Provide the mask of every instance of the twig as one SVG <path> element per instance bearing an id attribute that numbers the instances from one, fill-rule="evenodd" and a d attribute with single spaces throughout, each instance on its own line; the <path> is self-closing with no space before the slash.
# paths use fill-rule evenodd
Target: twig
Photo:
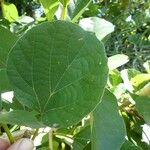
<path id="1" fill-rule="evenodd" d="M 7 125 L 8 124 L 1 124 L 6 133 L 11 144 L 13 144 L 15 142 L 14 138 L 9 129 Z"/>
<path id="2" fill-rule="evenodd" d="M 48 134 L 49 144 L 49 150 L 53 150 L 53 128 L 51 128 Z"/>

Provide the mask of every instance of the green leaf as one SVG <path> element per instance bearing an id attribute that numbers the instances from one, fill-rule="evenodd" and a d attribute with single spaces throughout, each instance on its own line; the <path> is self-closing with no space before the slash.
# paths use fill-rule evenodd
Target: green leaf
<path id="1" fill-rule="evenodd" d="M 65 8 L 69 3 L 69 0 L 59 0 L 62 4 Z"/>
<path id="2" fill-rule="evenodd" d="M 111 23 L 103 19 L 96 17 L 91 17 L 87 18 L 84 18 L 79 21 L 79 25 L 85 30 L 87 31 L 94 32 L 99 40 L 101 41 L 103 38 L 109 34 L 114 31 L 114 25 Z"/>
<path id="3" fill-rule="evenodd" d="M 125 64 L 129 61 L 129 57 L 127 55 L 121 54 L 117 54 L 108 58 L 108 66 L 110 70 L 113 70 Z"/>
<path id="4" fill-rule="evenodd" d="M 22 126 L 21 125 L 34 128 L 38 128 L 43 126 L 44 128 L 44 125 L 39 122 L 31 112 L 29 112 L 21 110 L 14 110 L 16 111 L 6 112 L 0 113 L 0 123 L 12 124 L 16 125 L 15 124 Z"/>
<path id="5" fill-rule="evenodd" d="M 55 12 L 57 11 L 59 4 L 59 0 L 40 0 L 40 2 L 44 8 L 44 11 L 46 16 L 49 21 L 53 20 L 54 18 Z"/>
<path id="6" fill-rule="evenodd" d="M 91 139 L 91 130 L 90 126 L 88 126 L 84 128 L 78 133 L 74 136 L 74 142 L 72 146 L 73 146 L 73 150 L 83 150 L 90 141 Z"/>
<path id="7" fill-rule="evenodd" d="M 18 99 L 21 103 L 34 110 L 39 112 L 41 115 L 41 119 L 46 125 L 50 126 L 65 127 L 77 122 L 94 109 L 99 102 L 103 92 L 107 79 L 108 68 L 107 65 L 107 61 L 102 43 L 92 34 L 83 30 L 77 25 L 63 21 L 56 21 L 51 23 L 47 22 L 34 27 L 18 40 L 9 55 L 7 68 L 9 79 Z"/>
<path id="8" fill-rule="evenodd" d="M 142 73 L 144 74 L 139 74 L 132 78 L 131 81 L 133 85 L 133 86 L 137 87 L 144 82 L 150 81 L 150 74 L 146 74 Z"/>
<path id="9" fill-rule="evenodd" d="M 0 92 L 3 93 L 1 92 L 6 92 L 11 90 L 10 86 L 7 75 L 6 69 L 0 69 Z"/>
<path id="10" fill-rule="evenodd" d="M 83 0 L 85 1 L 81 0 L 77 0 L 77 2 L 75 4 L 75 8 L 72 14 L 71 18 L 72 22 L 77 22 L 77 21 L 81 16 L 92 1 L 93 0 Z"/>
<path id="11" fill-rule="evenodd" d="M 146 71 L 150 74 L 150 61 L 146 61 L 143 65 Z"/>
<path id="12" fill-rule="evenodd" d="M 111 84 L 111 87 L 114 87 L 118 85 L 122 82 L 122 80 L 120 72 L 116 69 L 117 70 L 113 70 L 109 72 L 109 84 Z"/>
<path id="13" fill-rule="evenodd" d="M 6 64 L 7 56 L 10 50 L 16 41 L 17 39 L 17 37 L 12 33 L 8 30 L 4 28 L 1 26 L 0 27 L 0 68 L 5 68 L 6 66 Z M 0 79 L 1 81 L 1 77 Z"/>
<path id="14" fill-rule="evenodd" d="M 0 3 L 2 4 L 2 7 L 3 17 L 9 21 L 10 22 L 14 22 L 19 16 L 18 15 L 18 11 L 15 5 L 11 3 L 4 2 Z"/>
<path id="15" fill-rule="evenodd" d="M 92 135 L 92 150 L 119 150 L 121 146 L 125 139 L 125 126 L 123 120 L 120 116 L 118 111 L 118 107 L 116 98 L 107 90 L 106 90 L 102 99 L 102 102 L 97 106 L 95 111 L 93 112 L 93 116 Z"/>
<path id="16" fill-rule="evenodd" d="M 1 91 L 0 93 L 0 112 L 2 109 L 3 104 L 2 106 L 2 102 Z"/>
<path id="17" fill-rule="evenodd" d="M 148 125 L 150 125 L 150 98 L 149 97 L 134 95 L 132 95 L 132 97 L 134 100 L 136 104 L 136 108 L 137 110 L 142 116 Z"/>
<path id="18" fill-rule="evenodd" d="M 143 149 L 139 147 L 134 145 L 134 144 L 129 141 L 126 140 L 123 144 L 120 150 L 141 150 Z"/>

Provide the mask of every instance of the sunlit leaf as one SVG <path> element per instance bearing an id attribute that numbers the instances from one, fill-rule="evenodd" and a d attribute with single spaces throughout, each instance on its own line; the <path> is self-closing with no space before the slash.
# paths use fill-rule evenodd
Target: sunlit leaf
<path id="1" fill-rule="evenodd" d="M 19 16 L 18 15 L 18 11 L 15 5 L 11 3 L 3 2 L 2 1 L 2 5 L 3 17 L 9 21 L 10 22 L 14 22 Z"/>
<path id="2" fill-rule="evenodd" d="M 77 0 L 75 4 L 75 9 L 73 11 L 71 16 L 72 22 L 76 22 L 81 16 L 92 1 L 93 0 L 83 0 L 85 1 L 81 0 Z"/>
<path id="3" fill-rule="evenodd" d="M 150 81 L 150 74 L 146 74 L 142 73 L 144 74 L 139 74 L 135 76 L 135 77 L 131 79 L 132 84 L 136 87 L 140 85 L 141 84 L 146 81 Z"/>
<path id="4" fill-rule="evenodd" d="M 104 19 L 103 19 L 96 17 L 90 17 L 88 18 L 84 18 L 79 21 L 79 24 L 84 30 L 94 32 L 99 40 L 101 40 L 106 36 L 112 32 L 114 31 L 114 26 L 113 24 L 109 22 Z"/>
<path id="5" fill-rule="evenodd" d="M 46 16 L 49 21 L 54 19 L 54 17 L 55 13 L 58 8 L 59 4 L 59 0 L 40 0 L 40 2 L 44 8 L 44 11 Z"/>
<path id="6" fill-rule="evenodd" d="M 108 58 L 108 66 L 110 70 L 113 70 L 125 64 L 129 61 L 129 57 L 127 55 L 121 54 L 117 54 Z"/>

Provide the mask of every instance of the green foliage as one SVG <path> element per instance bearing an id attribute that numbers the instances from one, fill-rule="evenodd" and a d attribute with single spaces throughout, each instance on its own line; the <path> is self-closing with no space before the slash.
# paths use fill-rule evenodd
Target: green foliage
<path id="1" fill-rule="evenodd" d="M 46 16 L 49 21 L 53 20 L 53 18 L 57 9 L 58 9 L 59 4 L 58 0 L 48 0 L 50 1 L 46 0 L 40 0 L 40 2 L 44 8 L 44 11 Z"/>
<path id="2" fill-rule="evenodd" d="M 149 107 L 150 99 L 150 67 L 149 58 L 150 40 L 149 33 L 150 19 L 149 10 L 150 5 L 149 1 L 143 0 L 134 1 L 132 0 L 113 0 L 83 0 L 22 0 L 18 1 L 8 0 L 1 0 L 0 18 L 0 124 L 0 138 L 4 131 L 1 126 L 8 126 L 14 137 L 15 138 L 16 132 L 22 134 L 21 126 L 31 127 L 30 133 L 27 137 L 33 139 L 43 136 L 42 141 L 36 147 L 37 150 L 51 149 L 56 150 L 104 150 L 150 150 L 150 144 L 148 131 L 145 131 L 145 126 L 150 126 L 150 111 Z M 2 92 L 13 91 L 13 98 L 5 98 Z M 8 137 L 11 141 L 11 132 Z M 106 56 L 105 51 L 107 52 L 108 62 Z"/>
<path id="3" fill-rule="evenodd" d="M 45 125 L 43 125 L 37 121 L 37 120 L 33 114 L 29 112 L 21 110 L 15 110 L 11 112 L 2 112 L 0 115 L 1 124 L 2 123 L 16 124 L 20 125 L 29 126 L 33 128 L 45 127 L 43 126 Z"/>
<path id="4" fill-rule="evenodd" d="M 12 47 L 13 46 L 17 39 L 16 35 L 15 35 L 8 30 L 1 26 L 0 27 L 0 68 L 6 68 L 6 62 L 7 56 L 9 52 L 9 51 Z"/>
<path id="5" fill-rule="evenodd" d="M 72 13 L 71 16 L 72 23 L 73 22 L 77 22 L 77 21 L 81 16 L 92 1 L 93 0 L 83 0 L 85 1 L 81 0 L 77 0 L 77 2 L 75 4 L 75 8 Z"/>
<path id="6" fill-rule="evenodd" d="M 10 22 L 14 22 L 18 17 L 18 12 L 16 6 L 14 4 L 5 2 L 2 0 L 1 5 L 2 9 L 3 17 L 9 21 Z"/>
<path id="7" fill-rule="evenodd" d="M 125 139 L 125 128 L 123 120 L 120 116 L 118 112 L 118 109 L 117 102 L 114 96 L 107 90 L 106 90 L 102 99 L 102 101 L 96 108 L 93 113 L 92 133 L 92 150 L 97 150 L 102 149 L 100 150 L 105 150 L 109 149 L 114 150 L 120 149 L 121 146 Z"/>
<path id="8" fill-rule="evenodd" d="M 13 48 L 9 55 L 7 67 L 8 76 L 15 92 L 17 97 L 21 103 L 25 105 L 31 109 L 37 111 L 43 123 L 49 126 L 56 124 L 60 127 L 63 126 L 68 126 L 79 121 L 81 119 L 93 109 L 99 102 L 105 86 L 107 78 L 107 73 L 106 58 L 104 52 L 104 48 L 102 44 L 97 40 L 95 36 L 83 30 L 79 27 L 70 23 L 58 21 L 51 23 L 45 23 L 34 28 L 29 31 L 22 37 L 18 41 Z M 82 107 L 86 106 L 84 110 Z M 99 73 L 102 76 L 98 76 Z M 40 36 L 35 36 L 38 34 Z"/>

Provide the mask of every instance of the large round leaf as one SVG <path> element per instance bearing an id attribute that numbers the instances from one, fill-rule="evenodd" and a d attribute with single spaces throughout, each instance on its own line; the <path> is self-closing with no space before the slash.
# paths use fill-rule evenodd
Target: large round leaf
<path id="1" fill-rule="evenodd" d="M 0 27 L 0 68 L 5 68 L 6 66 L 6 64 L 7 56 L 12 46 L 13 46 L 17 39 L 17 37 L 12 33 L 8 30 L 1 26 Z"/>
<path id="2" fill-rule="evenodd" d="M 40 113 L 40 118 L 46 125 L 59 127 L 73 125 L 71 124 L 78 122 L 83 117 L 95 108 L 95 107 L 99 102 L 103 92 L 106 83 L 108 70 L 107 65 L 107 60 L 105 54 L 103 45 L 97 40 L 96 36 L 91 33 L 85 31 L 78 26 L 68 22 L 60 21 L 56 21 L 51 23 L 47 22 L 33 28 L 18 40 L 9 55 L 7 67 L 8 75 L 10 81 L 18 99 L 19 99 L 21 103 Z"/>

